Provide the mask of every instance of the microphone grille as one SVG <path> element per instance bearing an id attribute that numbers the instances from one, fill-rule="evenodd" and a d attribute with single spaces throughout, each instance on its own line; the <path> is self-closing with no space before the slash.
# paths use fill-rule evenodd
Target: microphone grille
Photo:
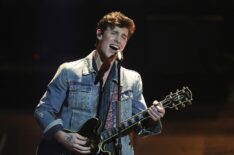
<path id="1" fill-rule="evenodd" d="M 122 61 L 123 57 L 122 53 L 119 49 L 117 52 L 117 59 L 120 61 Z"/>

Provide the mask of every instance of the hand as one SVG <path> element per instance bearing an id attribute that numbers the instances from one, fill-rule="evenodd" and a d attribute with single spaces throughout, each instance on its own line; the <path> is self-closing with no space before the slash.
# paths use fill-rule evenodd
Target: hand
<path id="1" fill-rule="evenodd" d="M 161 103 L 155 100 L 153 103 L 153 104 L 148 110 L 148 112 L 149 114 L 152 119 L 152 120 L 157 121 L 161 119 L 165 114 L 165 109 Z"/>
<path id="2" fill-rule="evenodd" d="M 62 143 L 65 147 L 71 151 L 79 152 L 80 153 L 85 154 L 90 153 L 91 148 L 88 146 L 86 146 L 88 139 L 85 137 L 84 137 L 77 133 L 67 133 L 63 131 L 59 131 L 55 133 L 55 138 L 58 142 Z"/>

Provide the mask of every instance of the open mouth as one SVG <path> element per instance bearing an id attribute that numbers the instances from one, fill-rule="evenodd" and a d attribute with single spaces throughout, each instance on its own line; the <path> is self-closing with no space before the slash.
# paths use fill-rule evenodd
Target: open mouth
<path id="1" fill-rule="evenodd" d="M 109 47 L 114 50 L 119 50 L 120 48 L 116 45 L 111 44 Z"/>

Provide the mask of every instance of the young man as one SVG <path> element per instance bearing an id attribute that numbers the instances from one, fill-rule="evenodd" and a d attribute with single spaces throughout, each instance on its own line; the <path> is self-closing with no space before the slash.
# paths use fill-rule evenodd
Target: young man
<path id="1" fill-rule="evenodd" d="M 40 101 L 35 110 L 35 117 L 43 131 L 45 139 L 55 141 L 68 150 L 83 154 L 87 154 L 91 152 L 92 144 L 91 146 L 89 136 L 85 136 L 78 132 L 89 119 L 97 117 L 103 122 L 100 127 L 101 133 L 106 130 L 111 128 L 116 127 L 116 102 L 121 104 L 121 122 L 142 111 L 147 109 L 145 101 L 142 92 L 142 83 L 140 75 L 137 72 L 121 67 L 120 75 L 121 101 L 117 102 L 118 94 L 118 71 L 117 63 L 119 59 L 117 55 L 122 53 L 129 39 L 133 34 L 135 30 L 135 26 L 134 21 L 120 12 L 111 12 L 107 14 L 98 22 L 96 32 L 96 49 L 91 52 L 87 57 L 79 60 L 62 64 L 57 71 L 54 77 L 48 85 L 47 89 Z M 150 119 L 136 126 L 135 129 L 138 135 L 151 135 L 161 133 L 161 124 L 160 119 L 165 115 L 165 110 L 159 102 L 154 101 L 151 107 L 147 110 L 149 115 Z M 121 143 L 121 154 L 126 155 L 134 155 L 134 150 L 131 145 L 129 134 L 122 134 Z M 116 149 L 115 144 L 116 138 L 112 138 L 102 149 L 108 150 L 111 154 L 115 154 Z M 65 132 L 66 129 L 72 132 Z M 46 153 L 37 153 L 41 155 Z"/>

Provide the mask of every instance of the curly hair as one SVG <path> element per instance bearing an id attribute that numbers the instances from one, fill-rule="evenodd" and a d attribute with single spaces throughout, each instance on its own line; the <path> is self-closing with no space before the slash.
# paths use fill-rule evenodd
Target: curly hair
<path id="1" fill-rule="evenodd" d="M 102 19 L 100 19 L 97 25 L 97 29 L 100 29 L 102 32 L 107 29 L 107 27 L 115 28 L 113 27 L 117 26 L 122 28 L 125 27 L 127 28 L 129 32 L 128 39 L 132 36 L 135 31 L 135 25 L 134 21 L 122 13 L 120 12 L 115 11 L 117 12 L 111 12 L 102 17 Z"/>

